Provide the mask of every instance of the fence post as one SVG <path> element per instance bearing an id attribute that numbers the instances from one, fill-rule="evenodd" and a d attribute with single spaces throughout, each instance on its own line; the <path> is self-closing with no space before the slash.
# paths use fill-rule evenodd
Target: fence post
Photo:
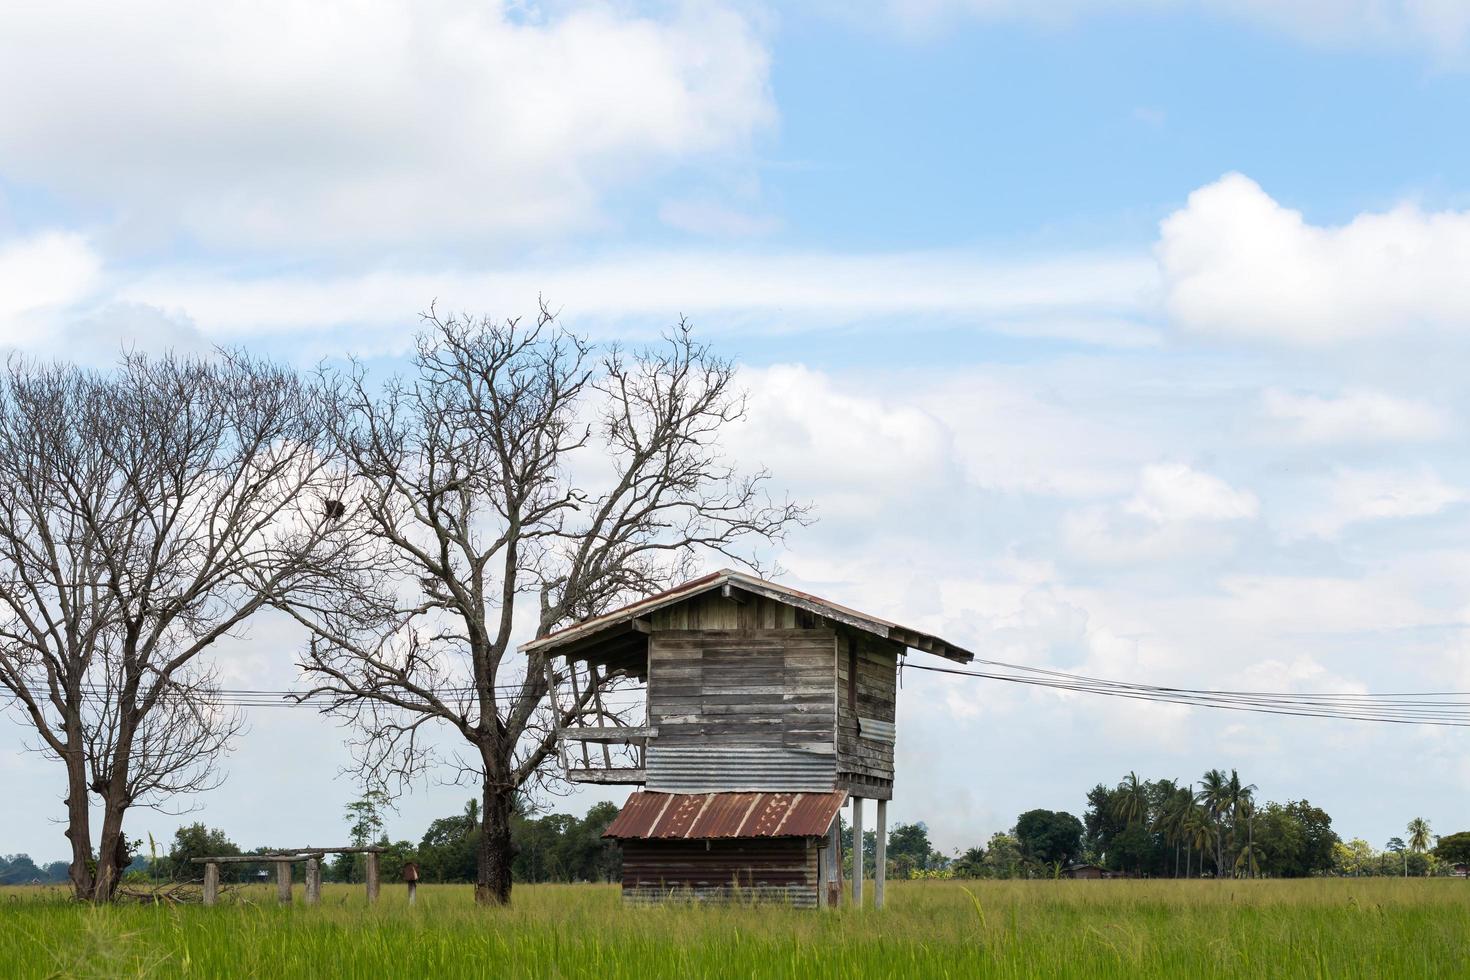
<path id="1" fill-rule="evenodd" d="M 215 905 L 217 901 L 220 873 L 219 864 L 215 862 L 206 862 L 205 867 L 203 885 L 203 904 L 207 906 Z"/>
<path id="2" fill-rule="evenodd" d="M 369 850 L 366 854 L 366 888 L 367 900 L 370 905 L 376 903 L 379 893 L 379 883 L 378 852 Z"/>
<path id="3" fill-rule="evenodd" d="M 419 876 L 418 866 L 416 862 L 405 862 L 403 869 L 403 877 L 407 885 L 407 899 L 409 906 L 414 906 L 416 898 L 416 892 Z"/>
<path id="4" fill-rule="evenodd" d="M 291 861 L 276 861 L 276 870 L 278 901 L 282 904 L 292 904 L 292 885 L 291 878 L 292 874 Z"/>
<path id="5" fill-rule="evenodd" d="M 307 905 L 319 905 L 321 896 L 321 870 L 320 857 L 312 856 L 307 859 L 305 875 L 305 897 Z"/>

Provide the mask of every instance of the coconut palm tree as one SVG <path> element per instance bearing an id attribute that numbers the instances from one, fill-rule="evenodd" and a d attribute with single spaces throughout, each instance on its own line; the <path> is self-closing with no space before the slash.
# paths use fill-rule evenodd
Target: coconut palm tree
<path id="1" fill-rule="evenodd" d="M 1185 825 L 1189 806 L 1193 803 L 1194 794 L 1192 788 L 1179 785 L 1176 780 L 1161 780 L 1155 785 L 1162 790 L 1152 830 L 1162 834 L 1167 842 L 1175 848 L 1174 878 L 1178 878 L 1180 869 L 1180 854 L 1185 837 Z"/>
<path id="2" fill-rule="evenodd" d="M 1257 877 L 1259 871 L 1258 852 L 1256 845 L 1252 842 L 1243 846 L 1235 861 L 1234 867 L 1237 874 L 1243 874 L 1253 878 Z"/>
<path id="3" fill-rule="evenodd" d="M 1230 780 L 1221 769 L 1209 769 L 1201 779 L 1201 794 L 1205 812 L 1210 822 L 1215 845 L 1215 866 L 1217 875 L 1224 878 L 1224 842 L 1223 823 L 1231 805 Z"/>
<path id="4" fill-rule="evenodd" d="M 1204 856 L 1210 844 L 1213 835 L 1211 821 L 1208 810 L 1202 801 L 1202 797 L 1193 797 L 1187 808 L 1184 823 L 1185 840 L 1188 848 L 1187 857 L 1197 851 L 1199 855 L 1199 871 L 1203 871 Z M 1191 873 L 1187 862 L 1186 873 L 1189 877 Z"/>
<path id="5" fill-rule="evenodd" d="M 1253 830 L 1254 818 L 1256 811 L 1253 794 L 1255 786 L 1242 787 L 1241 797 L 1236 807 L 1237 819 L 1242 819 L 1246 822 L 1247 834 L 1247 842 L 1241 853 L 1249 853 L 1250 858 L 1246 866 L 1251 878 L 1257 877 L 1258 867 L 1257 858 L 1258 854 L 1254 841 Z M 1239 857 L 1236 862 L 1237 871 L 1241 868 L 1241 862 Z"/>
<path id="6" fill-rule="evenodd" d="M 1136 824 L 1146 823 L 1148 819 L 1149 801 L 1147 784 L 1139 780 L 1135 772 L 1130 771 L 1128 775 L 1118 786 L 1118 793 L 1113 802 L 1114 817 L 1130 828 Z M 1141 872 L 1141 865 L 1137 870 Z"/>
<path id="7" fill-rule="evenodd" d="M 1145 821 L 1147 817 L 1149 803 L 1145 784 L 1138 779 L 1136 772 L 1130 771 L 1128 775 L 1118 786 L 1119 794 L 1114 803 L 1114 816 L 1128 826 Z"/>
<path id="8" fill-rule="evenodd" d="M 1432 835 L 1430 825 L 1423 817 L 1416 817 L 1410 821 L 1407 827 L 1409 849 L 1416 853 L 1423 853 L 1428 849 L 1431 843 Z"/>
<path id="9" fill-rule="evenodd" d="M 1248 823 L 1247 832 L 1248 836 L 1253 837 L 1253 801 L 1256 788 L 1255 784 L 1243 784 L 1236 769 L 1232 769 L 1228 785 L 1228 812 L 1230 819 L 1230 828 L 1229 851 L 1234 854 L 1237 849 L 1240 825 L 1243 819 Z"/>

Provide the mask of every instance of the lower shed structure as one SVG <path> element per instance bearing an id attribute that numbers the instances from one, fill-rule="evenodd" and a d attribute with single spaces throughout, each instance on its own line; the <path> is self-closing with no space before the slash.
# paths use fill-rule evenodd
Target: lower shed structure
<path id="1" fill-rule="evenodd" d="M 801 907 L 817 907 L 838 813 L 847 795 L 842 790 L 824 793 L 722 793 L 686 794 L 635 792 L 604 835 L 619 841 L 623 854 L 623 897 L 632 904 L 682 899 L 700 901 L 777 900 Z"/>

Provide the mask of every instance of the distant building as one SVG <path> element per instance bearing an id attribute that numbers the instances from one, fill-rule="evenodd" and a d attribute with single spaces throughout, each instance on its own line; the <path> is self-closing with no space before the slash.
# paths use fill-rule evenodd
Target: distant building
<path id="1" fill-rule="evenodd" d="M 1111 878 L 1115 876 L 1113 872 L 1096 864 L 1084 863 L 1070 864 L 1062 870 L 1061 874 L 1063 878 L 1093 880 Z"/>

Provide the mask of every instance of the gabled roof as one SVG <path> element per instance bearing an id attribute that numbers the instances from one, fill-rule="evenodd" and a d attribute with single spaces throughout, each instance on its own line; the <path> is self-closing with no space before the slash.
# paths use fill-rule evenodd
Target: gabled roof
<path id="1" fill-rule="evenodd" d="M 699 840 L 774 837 L 821 837 L 828 832 L 847 795 L 842 789 L 823 793 L 733 792 L 678 794 L 641 791 L 633 793 L 602 836 L 617 839 L 688 839 Z"/>
<path id="2" fill-rule="evenodd" d="M 724 569 L 630 604 L 619 609 L 572 625 L 521 645 L 521 652 L 551 652 L 564 645 L 589 639 L 601 632 L 625 626 L 634 620 L 704 593 L 729 587 L 765 597 L 904 645 L 961 663 L 967 663 L 974 659 L 973 653 L 932 634 L 900 625 L 782 585 L 731 569 Z"/>

